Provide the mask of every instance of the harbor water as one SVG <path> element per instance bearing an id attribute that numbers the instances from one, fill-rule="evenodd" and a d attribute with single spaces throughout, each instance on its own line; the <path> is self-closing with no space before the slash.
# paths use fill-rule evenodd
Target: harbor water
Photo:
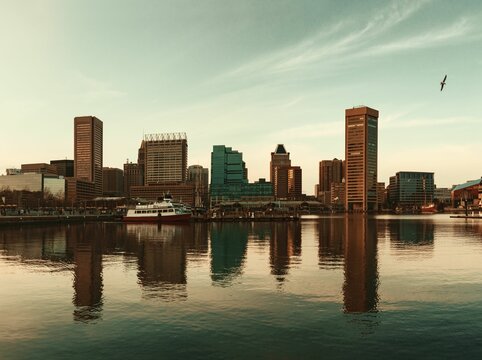
<path id="1" fill-rule="evenodd" d="M 119 359 L 198 358 L 202 359 L 257 358 L 277 359 L 322 358 L 333 359 L 482 358 L 482 219 L 452 219 L 447 215 L 407 216 L 353 216 L 341 215 L 289 222 L 195 223 L 180 225 L 125 224 L 112 222 L 0 226 L 0 359 Z"/>

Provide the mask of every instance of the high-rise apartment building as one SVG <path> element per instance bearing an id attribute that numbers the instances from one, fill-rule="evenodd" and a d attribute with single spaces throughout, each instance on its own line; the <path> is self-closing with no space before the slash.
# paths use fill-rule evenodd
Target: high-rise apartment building
<path id="1" fill-rule="evenodd" d="M 363 212 L 376 210 L 377 206 L 377 157 L 378 135 L 378 119 L 379 113 L 377 110 L 365 106 L 348 109 L 345 110 L 345 130 L 346 192 L 345 207 L 347 211 Z"/>
<path id="2" fill-rule="evenodd" d="M 162 134 L 153 134 L 145 135 L 139 151 L 139 165 L 144 171 L 144 185 L 152 185 L 166 183 L 185 183 L 187 179 L 187 171 L 188 151 L 187 138 L 185 133 L 164 133 Z"/>
<path id="3" fill-rule="evenodd" d="M 75 117 L 74 122 L 74 177 L 78 180 L 94 183 L 94 196 L 101 196 L 103 189 L 103 124 L 101 120 L 93 116 L 84 116 L 80 117 Z"/>

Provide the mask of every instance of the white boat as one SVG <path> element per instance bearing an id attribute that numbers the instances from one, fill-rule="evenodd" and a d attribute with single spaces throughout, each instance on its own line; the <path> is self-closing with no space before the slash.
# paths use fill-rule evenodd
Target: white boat
<path id="1" fill-rule="evenodd" d="M 139 204 L 133 209 L 128 209 L 127 213 L 123 218 L 123 222 L 153 222 L 157 223 L 162 222 L 176 222 L 189 221 L 191 217 L 191 211 L 185 205 L 178 203 L 173 203 L 170 198 L 164 198 L 163 201 L 159 201 L 148 204 Z"/>

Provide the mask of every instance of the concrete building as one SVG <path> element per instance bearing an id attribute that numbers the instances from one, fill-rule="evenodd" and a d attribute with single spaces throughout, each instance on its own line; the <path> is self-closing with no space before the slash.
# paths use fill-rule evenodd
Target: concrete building
<path id="1" fill-rule="evenodd" d="M 373 211 L 377 209 L 377 175 L 378 119 L 379 113 L 377 110 L 364 106 L 345 110 L 345 130 L 346 192 L 345 207 L 347 211 L 362 212 Z"/>
<path id="2" fill-rule="evenodd" d="M 144 185 L 153 185 L 165 183 L 185 183 L 187 179 L 187 171 L 188 151 L 187 138 L 185 133 L 165 133 L 163 134 L 153 134 L 145 135 L 139 151 L 140 168 L 144 167 Z"/>
<path id="3" fill-rule="evenodd" d="M 120 197 L 124 196 L 124 177 L 123 170 L 117 168 L 103 167 L 103 196 L 110 197 Z"/>
<path id="4" fill-rule="evenodd" d="M 434 192 L 434 200 L 438 202 L 438 203 L 442 203 L 448 205 L 452 204 L 451 203 L 451 190 L 453 189 L 445 188 L 441 188 L 435 187 Z"/>
<path id="5" fill-rule="evenodd" d="M 93 116 L 83 116 L 81 117 L 75 117 L 74 122 L 74 177 L 78 180 L 94 183 L 94 188 L 95 196 L 101 196 L 103 191 L 103 124 L 101 120 Z"/>

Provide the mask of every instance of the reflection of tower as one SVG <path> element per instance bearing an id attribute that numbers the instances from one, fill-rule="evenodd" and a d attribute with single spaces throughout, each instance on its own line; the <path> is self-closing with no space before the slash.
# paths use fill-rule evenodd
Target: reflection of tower
<path id="1" fill-rule="evenodd" d="M 352 217 L 350 216 L 345 219 L 345 282 L 343 287 L 344 301 L 344 310 L 347 312 L 362 312 L 373 311 L 377 309 L 378 299 L 378 284 L 376 220 L 368 220 L 363 216 L 358 216 Z"/>
<path id="2" fill-rule="evenodd" d="M 301 225 L 297 222 L 281 222 L 279 223 L 273 223 L 271 227 L 270 250 L 270 256 L 271 274 L 275 275 L 278 281 L 283 282 L 290 268 L 291 260 L 293 256 L 301 256 Z"/>
<path id="3" fill-rule="evenodd" d="M 398 249 L 405 249 L 414 248 L 419 254 L 423 251 L 433 251 L 434 233 L 435 224 L 430 220 L 429 221 L 423 220 L 399 220 L 388 223 L 391 243 L 391 247 Z"/>
<path id="4" fill-rule="evenodd" d="M 186 249 L 183 241 L 185 227 L 173 225 L 163 225 L 159 227 L 150 225 L 142 225 L 142 228 L 138 228 L 141 241 L 138 260 L 139 268 L 138 276 L 146 297 L 152 297 L 161 298 L 165 300 L 176 300 L 187 298 L 186 287 Z"/>
<path id="5" fill-rule="evenodd" d="M 343 267 L 344 247 L 344 233 L 345 231 L 343 218 L 331 218 L 324 218 L 319 220 L 317 228 L 318 228 L 319 247 L 318 252 L 320 268 L 325 268 L 329 269 Z"/>
<path id="6" fill-rule="evenodd" d="M 241 274 L 246 256 L 248 237 L 248 229 L 245 225 L 225 223 L 213 223 L 211 230 L 211 278 L 215 284 L 223 286 L 229 286 L 234 278 Z"/>
<path id="7" fill-rule="evenodd" d="M 102 256 L 100 243 L 100 239 L 96 235 L 97 231 L 92 226 L 86 227 L 75 226 L 70 228 L 69 236 L 71 241 L 74 245 L 74 260 L 75 264 L 74 277 L 74 288 L 75 292 L 74 299 L 74 304 L 77 308 L 74 311 L 74 320 L 85 322 L 98 319 L 101 315 L 102 305 L 102 292 L 103 288 L 102 275 Z"/>

